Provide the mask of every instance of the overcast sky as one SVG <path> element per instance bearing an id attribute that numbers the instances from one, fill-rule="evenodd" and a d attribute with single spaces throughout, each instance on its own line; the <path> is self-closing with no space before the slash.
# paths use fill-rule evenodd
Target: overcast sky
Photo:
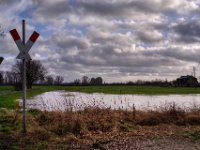
<path id="1" fill-rule="evenodd" d="M 15 28 L 21 33 L 21 20 L 25 18 L 27 25 L 27 40 L 34 30 L 41 34 L 38 40 L 30 51 L 32 59 L 41 61 L 51 75 L 61 75 L 65 77 L 65 81 L 72 81 L 85 75 L 89 77 L 94 77 L 101 76 L 106 82 L 119 81 L 125 82 L 129 80 L 146 79 L 144 80 L 159 79 L 166 79 L 170 80 L 182 75 L 191 74 L 193 65 L 197 68 L 197 75 L 200 76 L 200 68 L 197 67 L 200 60 L 200 0 L 0 0 L 0 24 L 6 35 L 4 38 L 0 38 L 0 53 L 5 59 L 0 68 L 0 70 L 8 71 L 14 63 L 19 52 L 8 31 Z"/>

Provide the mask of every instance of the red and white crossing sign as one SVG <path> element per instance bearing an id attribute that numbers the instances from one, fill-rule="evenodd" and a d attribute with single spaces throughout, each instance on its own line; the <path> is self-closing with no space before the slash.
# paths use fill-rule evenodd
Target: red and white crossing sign
<path id="1" fill-rule="evenodd" d="M 25 20 L 22 20 L 22 41 L 16 29 L 11 30 L 10 33 L 16 44 L 20 52 L 18 56 L 17 55 L 17 59 L 22 59 L 23 66 L 22 71 L 23 72 L 22 77 L 22 84 L 23 90 L 22 94 L 23 106 L 22 125 L 22 132 L 25 133 L 26 133 L 26 79 L 26 60 L 31 58 L 28 52 L 29 52 L 31 48 L 36 41 L 40 34 L 35 31 L 33 32 L 31 36 L 27 42 L 26 44 L 25 39 Z"/>
<path id="2" fill-rule="evenodd" d="M 16 29 L 14 29 L 10 31 L 10 33 L 14 40 L 20 52 L 18 56 L 15 58 L 20 59 L 31 59 L 31 58 L 28 52 L 29 52 L 31 48 L 39 36 L 39 33 L 35 32 L 37 31 L 34 31 L 29 39 L 25 45 L 23 43 Z"/>
<path id="3" fill-rule="evenodd" d="M 4 59 L 3 57 L 0 57 L 0 65 Z"/>

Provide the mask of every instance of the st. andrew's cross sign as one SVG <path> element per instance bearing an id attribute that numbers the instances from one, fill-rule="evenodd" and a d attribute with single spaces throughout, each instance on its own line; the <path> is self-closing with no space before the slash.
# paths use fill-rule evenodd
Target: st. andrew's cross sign
<path id="1" fill-rule="evenodd" d="M 17 59 L 22 59 L 23 65 L 23 96 L 22 95 L 23 103 L 23 112 L 22 125 L 23 129 L 22 132 L 25 133 L 26 133 L 26 60 L 30 60 L 31 58 L 28 52 L 29 52 L 31 48 L 39 36 L 39 35 L 40 34 L 35 31 L 33 32 L 31 36 L 27 42 L 26 44 L 25 40 L 25 20 L 22 20 L 22 41 L 16 29 L 11 30 L 10 33 L 16 44 L 20 52 L 18 56 L 17 55 Z"/>
<path id="2" fill-rule="evenodd" d="M 16 29 L 14 29 L 10 31 L 11 34 L 20 52 L 19 55 L 15 58 L 20 59 L 31 59 L 30 55 L 28 53 L 35 42 L 39 36 L 39 32 L 38 34 L 35 30 L 25 45 L 23 43 Z"/>

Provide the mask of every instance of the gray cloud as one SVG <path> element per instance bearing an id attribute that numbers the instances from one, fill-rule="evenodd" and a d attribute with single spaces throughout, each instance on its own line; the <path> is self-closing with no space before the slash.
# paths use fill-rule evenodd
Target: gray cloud
<path id="1" fill-rule="evenodd" d="M 138 32 L 138 36 L 140 40 L 146 43 L 153 43 L 160 42 L 164 40 L 162 33 L 161 33 L 157 31 L 152 31 L 154 32 L 150 31 L 150 32 L 147 30 L 143 31 L 141 33 L 141 30 L 139 34 Z"/>
<path id="2" fill-rule="evenodd" d="M 54 37 L 53 42 L 57 43 L 57 46 L 61 48 L 68 49 L 76 47 L 79 49 L 87 49 L 89 45 L 88 44 L 87 42 L 80 38 L 72 37 L 66 37 L 61 39 L 55 38 Z"/>
<path id="3" fill-rule="evenodd" d="M 178 62 L 180 61 L 191 62 L 195 63 L 193 62 L 199 63 L 200 61 L 200 55 L 198 51 L 200 48 L 196 50 L 195 50 L 191 47 L 190 49 L 189 47 L 186 49 L 184 50 L 180 48 L 182 47 L 177 48 L 170 47 L 160 50 L 143 51 L 142 54 L 146 56 L 150 56 L 165 57 L 167 59 L 174 59 L 172 60 Z"/>
<path id="4" fill-rule="evenodd" d="M 79 7 L 83 9 L 86 12 L 90 13 L 94 13 L 98 15 L 115 16 L 121 16 L 133 14 L 134 12 L 153 13 L 173 13 L 175 14 L 176 12 L 176 7 L 181 6 L 181 4 L 174 8 L 170 6 L 173 6 L 174 1 L 171 0 L 167 1 L 157 1 L 153 0 L 143 1 L 136 0 L 128 1 L 106 1 L 104 0 L 100 1 L 88 0 L 90 1 L 83 0 L 78 3 Z"/>
<path id="5" fill-rule="evenodd" d="M 18 3 L 22 0 L 0 0 L 0 4 L 3 5 L 10 5 L 16 3 Z"/>
<path id="6" fill-rule="evenodd" d="M 71 6 L 67 3 L 69 2 L 65 0 L 63 1 L 44 1 L 46 0 L 42 1 L 37 1 L 39 0 L 33 2 L 35 2 L 35 5 L 39 6 L 38 7 L 36 11 L 37 14 L 42 14 L 43 16 L 50 17 L 56 17 L 60 15 L 61 14 L 65 14 L 70 13 L 72 10 Z"/>
<path id="7" fill-rule="evenodd" d="M 196 21 L 191 21 L 193 22 L 188 22 L 179 24 L 174 27 L 175 34 L 176 32 L 179 36 L 178 35 L 177 40 L 183 42 L 188 43 L 199 42 L 200 40 L 200 22 Z"/>
<path id="8" fill-rule="evenodd" d="M 197 2 L 182 0 L 147 0 L 130 0 L 126 1 L 122 0 L 113 0 L 109 1 L 103 0 L 61 0 L 57 1 L 51 0 L 32 0 L 28 2 L 24 0 L 19 1 L 17 5 L 14 5 L 12 0 L 7 1 L 0 1 L 9 4 L 9 10 L 7 5 L 0 14 L 0 24 L 6 23 L 11 28 L 16 27 L 21 29 L 21 17 L 27 19 L 27 23 L 33 25 L 27 30 L 31 33 L 34 28 L 41 31 L 41 36 L 38 42 L 34 46 L 30 53 L 33 58 L 41 60 L 44 65 L 48 68 L 50 74 L 54 75 L 59 74 L 63 75 L 67 81 L 71 81 L 76 78 L 86 75 L 91 76 L 100 76 L 110 80 L 118 79 L 129 80 L 133 77 L 148 76 L 151 78 L 154 76 L 159 77 L 177 76 L 190 71 L 191 66 L 199 62 L 200 55 L 198 53 L 200 46 L 197 42 L 199 41 L 200 30 L 198 18 L 190 18 L 190 16 L 197 12 Z M 16 57 L 17 53 L 14 43 L 11 43 L 11 38 L 6 37 L 5 39 L 0 39 L 0 53 L 8 59 L 6 65 L 2 63 L 2 67 L 5 71 L 12 64 L 12 60 Z M 18 10 L 23 6 L 25 7 L 22 12 Z M 26 18 L 26 11 L 29 11 L 29 15 Z M 2 16 L 6 16 L 7 20 Z"/>

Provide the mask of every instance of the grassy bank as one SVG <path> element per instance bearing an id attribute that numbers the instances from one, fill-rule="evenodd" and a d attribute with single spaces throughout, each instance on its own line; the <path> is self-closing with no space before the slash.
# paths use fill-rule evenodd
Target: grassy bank
<path id="1" fill-rule="evenodd" d="M 120 139 L 132 137 L 152 139 L 157 139 L 165 137 L 179 137 L 193 141 L 198 141 L 200 138 L 200 111 L 195 109 L 188 112 L 179 109 L 173 106 L 160 112 L 155 111 L 145 112 L 138 111 L 133 109 L 133 111 L 114 110 L 94 108 L 88 108 L 82 111 L 74 112 L 66 111 L 68 112 L 43 112 L 36 110 L 30 110 L 27 114 L 27 121 L 28 133 L 25 135 L 21 133 L 21 114 L 18 109 L 12 110 L 4 109 L 0 108 L 0 149 L 25 149 L 29 150 L 34 149 L 77 149 L 102 149 L 102 146 L 118 139 Z"/>
<path id="2" fill-rule="evenodd" d="M 20 91 L 15 91 L 13 86 L 0 86 L 0 108 L 4 107 L 5 108 L 15 108 L 16 105 L 18 105 L 17 101 L 15 100 L 20 99 L 21 99 L 22 95 L 22 92 Z M 27 98 L 30 98 L 43 93 L 45 92 L 59 90 L 63 90 L 63 87 L 57 86 L 34 86 L 33 89 L 29 90 L 27 90 Z"/>
<path id="3" fill-rule="evenodd" d="M 200 88 L 195 88 L 167 87 L 147 86 L 33 86 L 33 89 L 27 91 L 27 97 L 30 98 L 39 94 L 50 91 L 63 90 L 74 92 L 79 92 L 94 93 L 94 92 L 98 93 L 117 94 L 147 94 L 151 95 L 168 94 L 200 94 Z M 14 91 L 14 88 L 11 86 L 0 86 L 0 108 L 4 107 L 7 108 L 14 108 L 16 104 L 16 99 L 20 99 L 21 97 L 21 92 L 19 91 Z"/>

